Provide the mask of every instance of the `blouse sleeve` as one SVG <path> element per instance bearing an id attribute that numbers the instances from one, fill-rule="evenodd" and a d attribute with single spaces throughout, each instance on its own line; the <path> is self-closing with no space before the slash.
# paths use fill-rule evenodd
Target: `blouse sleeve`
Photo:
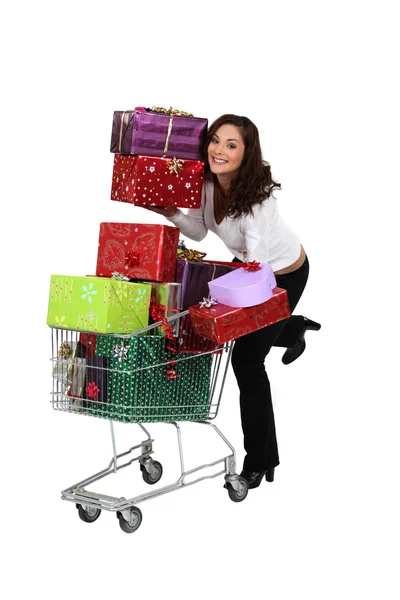
<path id="1" fill-rule="evenodd" d="M 177 213 L 172 217 L 166 219 L 180 229 L 183 235 L 195 241 L 200 241 L 206 237 L 208 229 L 205 223 L 204 215 L 205 207 L 205 185 L 203 189 L 200 209 L 188 209 L 187 215 L 177 208 Z"/>
<path id="2" fill-rule="evenodd" d="M 253 215 L 246 215 L 243 219 L 243 229 L 245 240 L 247 255 L 247 261 L 251 262 L 254 260 L 264 263 L 268 263 L 269 255 L 270 233 L 270 224 L 267 211 L 262 209 L 262 206 L 255 206 L 253 209 Z"/>

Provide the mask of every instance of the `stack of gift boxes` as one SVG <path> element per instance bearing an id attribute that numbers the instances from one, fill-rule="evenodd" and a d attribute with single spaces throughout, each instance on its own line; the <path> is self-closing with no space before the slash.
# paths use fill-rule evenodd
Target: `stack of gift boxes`
<path id="1" fill-rule="evenodd" d="M 72 342 L 67 335 L 54 358 L 53 375 L 71 409 L 100 417 L 129 422 L 202 419 L 208 417 L 212 354 L 224 343 L 289 316 L 286 292 L 278 289 L 269 265 L 243 265 L 206 261 L 203 253 L 187 249 L 179 243 L 179 229 L 165 225 L 122 223 L 101 223 L 95 276 L 51 275 L 47 322 L 50 326 L 78 332 Z M 133 111 L 114 112 L 111 146 L 114 157 L 111 199 L 141 205 L 174 206 L 186 208 L 200 208 L 204 166 L 201 157 L 208 121 L 174 110 L 137 108 Z M 190 315 L 171 321 L 166 319 L 187 308 Z M 157 328 L 146 331 L 147 325 L 162 322 Z"/>

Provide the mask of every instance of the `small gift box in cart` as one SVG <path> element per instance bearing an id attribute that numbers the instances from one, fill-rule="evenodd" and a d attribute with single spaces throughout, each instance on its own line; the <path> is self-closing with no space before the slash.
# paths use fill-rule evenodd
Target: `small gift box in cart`
<path id="1" fill-rule="evenodd" d="M 235 450 L 212 422 L 217 415 L 232 351 L 232 343 L 216 345 L 204 338 L 203 351 L 199 341 L 195 344 L 199 350 L 194 354 L 182 350 L 189 344 L 175 337 L 175 321 L 189 319 L 188 311 L 182 311 L 128 334 L 118 332 L 108 333 L 72 329 L 57 321 L 50 324 L 52 332 L 52 360 L 53 370 L 51 401 L 53 410 L 106 420 L 110 423 L 113 450 L 113 457 L 105 469 L 62 491 L 62 499 L 76 504 L 81 519 L 86 522 L 95 522 L 103 510 L 116 513 L 121 529 L 128 533 L 136 531 L 142 522 L 142 513 L 138 505 L 143 501 L 219 475 L 224 475 L 229 496 L 235 503 L 244 500 L 248 492 L 248 482 L 236 474 Z M 146 493 L 126 498 L 100 494 L 88 489 L 91 484 L 131 464 L 139 466 L 144 483 L 154 485 L 162 478 L 163 470 L 161 462 L 153 458 L 153 440 L 144 424 L 156 422 L 172 423 L 176 427 L 182 474 L 176 482 Z M 184 469 L 182 442 L 179 424 L 180 421 L 191 421 L 207 425 L 226 443 L 230 453 L 212 462 L 189 470 Z M 117 454 L 113 425 L 115 421 L 138 424 L 144 439 L 124 452 Z M 185 330 L 180 329 L 180 337 Z"/>

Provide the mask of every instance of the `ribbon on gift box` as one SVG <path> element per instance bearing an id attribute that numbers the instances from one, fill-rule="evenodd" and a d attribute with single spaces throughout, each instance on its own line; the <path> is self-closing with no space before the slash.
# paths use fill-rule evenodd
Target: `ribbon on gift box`
<path id="1" fill-rule="evenodd" d="M 112 272 L 112 278 L 115 279 L 125 281 L 130 281 L 130 278 L 125 275 L 118 272 L 119 271 L 116 271 Z"/>
<path id="2" fill-rule="evenodd" d="M 134 116 L 134 112 L 136 112 L 131 110 L 127 110 L 123 111 L 121 118 L 120 126 L 119 143 L 118 148 L 118 152 L 121 153 L 122 148 L 123 130 L 124 118 L 126 113 L 128 112 L 132 112 L 132 115 L 127 125 L 126 130 L 126 132 L 128 128 L 130 123 Z"/>
<path id="3" fill-rule="evenodd" d="M 87 395 L 88 398 L 92 398 L 96 401 L 97 397 L 101 390 L 98 387 L 95 382 L 89 382 L 86 389 Z"/>
<path id="4" fill-rule="evenodd" d="M 175 308 L 169 308 L 161 304 L 156 303 L 154 296 L 151 296 L 149 313 L 151 318 L 156 322 L 160 321 L 160 325 L 164 330 L 165 339 L 175 342 L 174 328 L 169 324 L 168 319 L 164 316 L 168 310 L 168 312 L 180 312 Z M 167 379 L 176 379 L 178 376 L 177 370 L 172 368 L 166 367 Z M 179 352 L 173 344 L 168 344 L 166 347 L 167 350 L 173 353 Z M 167 362 L 172 366 L 176 366 L 177 362 L 172 359 L 167 359 Z"/>
<path id="5" fill-rule="evenodd" d="M 135 107 L 135 109 L 134 110 L 130 109 L 123 111 L 121 118 L 120 129 L 119 138 L 118 153 L 121 153 L 122 149 L 123 131 L 124 118 L 126 113 L 132 113 L 132 114 L 128 122 L 126 127 L 125 132 L 127 131 L 131 122 L 134 117 L 134 114 L 138 112 L 146 112 L 147 109 L 144 107 Z"/>
<path id="6" fill-rule="evenodd" d="M 243 263 L 243 269 L 248 271 L 251 272 L 257 271 L 262 269 L 260 266 L 260 262 L 253 260 L 254 261 L 250 262 Z"/>
<path id="7" fill-rule="evenodd" d="M 151 110 L 158 113 L 166 114 L 170 116 L 168 127 L 167 136 L 165 144 L 163 153 L 163 157 L 166 157 L 167 152 L 171 133 L 172 131 L 172 125 L 174 116 L 184 116 L 193 117 L 193 114 L 187 112 L 174 109 L 171 107 L 167 109 L 161 107 L 157 107 L 153 106 Z"/>
<path id="8" fill-rule="evenodd" d="M 65 343 L 62 343 L 60 347 L 58 353 L 58 355 L 64 358 L 68 358 L 67 359 L 71 357 L 73 352 L 72 348 L 69 344 Z"/>
<path id="9" fill-rule="evenodd" d="M 154 322 L 161 322 L 160 326 L 165 330 L 165 337 L 173 340 L 175 339 L 174 330 L 168 322 L 168 319 L 164 315 L 168 312 L 180 312 L 175 308 L 170 308 L 166 306 L 161 304 L 157 304 L 153 295 L 150 301 L 150 305 L 149 312 L 150 316 Z"/>
<path id="10" fill-rule="evenodd" d="M 136 266 L 140 264 L 140 253 L 135 252 L 131 250 L 129 251 L 128 251 L 125 257 L 126 268 L 127 267 L 132 267 Z"/>
<path id="11" fill-rule="evenodd" d="M 166 163 L 169 170 L 170 174 L 174 174 L 178 176 L 183 167 L 183 161 L 179 159 L 176 159 L 176 157 L 172 157 L 174 158 L 172 159 Z"/>
<path id="12" fill-rule="evenodd" d="M 186 261 L 199 261 L 197 262 L 203 261 L 203 260 L 206 255 L 207 254 L 199 251 L 188 249 L 182 249 L 178 248 L 177 253 L 177 257 Z"/>
<path id="13" fill-rule="evenodd" d="M 203 301 L 199 302 L 199 308 L 201 309 L 206 308 L 210 308 L 213 306 L 218 304 L 218 301 L 211 298 L 207 298 L 203 297 Z"/>

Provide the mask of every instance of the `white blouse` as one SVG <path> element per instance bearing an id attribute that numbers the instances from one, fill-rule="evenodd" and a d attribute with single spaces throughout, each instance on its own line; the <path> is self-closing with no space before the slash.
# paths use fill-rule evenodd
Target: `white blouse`
<path id="1" fill-rule="evenodd" d="M 222 240 L 233 255 L 242 261 L 257 261 L 270 264 L 275 272 L 294 263 L 300 256 L 301 246 L 299 238 L 286 224 L 281 218 L 278 211 L 276 199 L 271 196 L 261 204 L 253 206 L 253 215 L 242 215 L 236 218 L 226 216 L 219 225 L 215 222 L 214 213 L 214 185 L 212 181 L 206 180 L 203 185 L 201 204 L 201 209 L 188 209 L 187 215 L 178 209 L 176 215 L 167 219 L 181 230 L 183 235 L 196 241 L 202 241 L 209 230 L 215 233 Z"/>

